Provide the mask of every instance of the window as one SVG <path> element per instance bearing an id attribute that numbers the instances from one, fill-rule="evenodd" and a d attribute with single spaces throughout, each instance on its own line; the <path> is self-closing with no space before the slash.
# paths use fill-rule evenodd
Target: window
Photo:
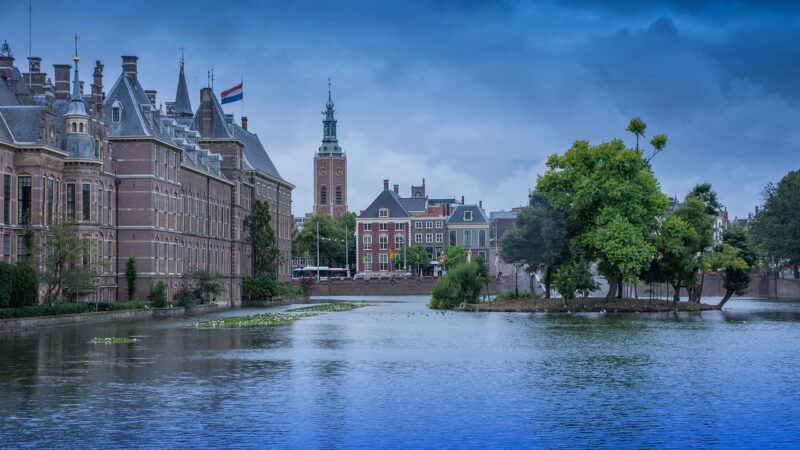
<path id="1" fill-rule="evenodd" d="M 388 217 L 389 217 L 389 210 L 386 208 L 383 208 L 379 209 L 379 217 L 383 218 Z"/>
<path id="2" fill-rule="evenodd" d="M 396 249 L 400 249 L 403 248 L 404 244 L 404 236 L 402 235 L 395 235 L 395 247 Z"/>
<path id="3" fill-rule="evenodd" d="M 441 221 L 436 221 L 435 224 L 435 228 L 438 229 L 442 229 L 443 227 L 443 222 Z"/>
<path id="4" fill-rule="evenodd" d="M 423 237 L 422 233 L 416 233 L 415 236 L 415 243 L 422 243 L 423 241 Z"/>
<path id="5" fill-rule="evenodd" d="M 384 231 L 388 230 L 388 223 L 379 223 L 379 229 L 380 231 Z"/>
<path id="6" fill-rule="evenodd" d="M 27 253 L 25 247 L 25 240 L 24 236 L 17 236 L 17 262 L 23 262 L 27 261 Z"/>
<path id="7" fill-rule="evenodd" d="M 82 221 L 90 221 L 90 184 L 82 184 Z"/>
<path id="8" fill-rule="evenodd" d="M 479 230 L 479 242 L 478 246 L 481 247 L 485 247 L 486 245 L 486 230 Z"/>
<path id="9" fill-rule="evenodd" d="M 52 224 L 53 217 L 54 199 L 54 180 L 48 178 L 46 181 L 45 206 L 45 220 L 46 224 Z"/>
<path id="10" fill-rule="evenodd" d="M 320 204 L 327 204 L 327 190 L 326 186 L 321 186 L 320 191 Z"/>
<path id="11" fill-rule="evenodd" d="M 443 243 L 443 233 L 436 233 L 435 238 L 435 242 L 438 243 Z"/>
<path id="12" fill-rule="evenodd" d="M 102 212 L 104 203 L 104 190 L 102 187 L 98 187 L 97 190 L 97 213 L 96 217 L 98 222 L 102 222 L 102 218 L 103 216 Z"/>
<path id="13" fill-rule="evenodd" d="M 4 189 L 3 192 L 3 224 L 10 224 L 10 210 L 11 188 L 11 175 L 5 174 L 3 184 Z"/>
<path id="14" fill-rule="evenodd" d="M 401 223 L 395 223 L 395 229 L 398 230 L 403 230 L 404 228 L 404 223 L 400 222 Z"/>
<path id="15" fill-rule="evenodd" d="M 483 261 L 487 261 L 486 256 L 486 252 L 484 251 L 478 251 L 477 254 L 478 258 L 482 259 Z"/>
<path id="16" fill-rule="evenodd" d="M 76 221 L 75 200 L 76 202 L 75 195 L 75 184 L 67 184 L 67 219 L 70 221 Z"/>
<path id="17" fill-rule="evenodd" d="M 343 199 L 342 188 L 341 186 L 337 186 L 336 189 L 335 194 L 336 204 L 342 204 Z"/>
<path id="18" fill-rule="evenodd" d="M 372 236 L 366 235 L 363 238 L 363 246 L 364 250 L 371 250 L 372 248 Z"/>
<path id="19" fill-rule="evenodd" d="M 417 229 L 422 229 L 422 228 L 423 223 L 418 221 L 414 223 L 414 228 Z"/>
<path id="20" fill-rule="evenodd" d="M 388 256 L 388 254 L 380 254 L 379 257 L 380 267 L 379 271 L 388 271 L 389 267 Z"/>
<path id="21" fill-rule="evenodd" d="M 425 225 L 425 228 L 428 229 L 433 229 L 433 222 L 429 221 L 427 221 Z"/>
<path id="22" fill-rule="evenodd" d="M 433 243 L 433 233 L 426 233 L 425 238 L 425 242 L 428 243 Z"/>
<path id="23" fill-rule="evenodd" d="M 472 245 L 472 230 L 464 230 L 463 235 L 464 246 L 468 248 L 473 246 Z"/>
<path id="24" fill-rule="evenodd" d="M 364 229 L 365 231 L 369 231 L 372 230 L 372 223 L 364 223 Z"/>
<path id="25" fill-rule="evenodd" d="M 464 221 L 472 221 L 473 219 L 472 211 L 464 211 L 463 218 Z"/>
<path id="26" fill-rule="evenodd" d="M 121 118 L 121 107 L 116 102 L 112 107 L 112 122 L 116 124 L 120 122 Z"/>
<path id="27" fill-rule="evenodd" d="M 72 122 L 71 125 L 71 130 L 73 133 L 77 132 L 77 126 L 76 122 Z"/>
<path id="28" fill-rule="evenodd" d="M 11 247 L 11 235 L 7 234 L 3 236 L 3 260 L 7 262 L 10 262 Z"/>
<path id="29" fill-rule="evenodd" d="M 387 250 L 388 248 L 388 236 L 384 235 L 379 236 L 379 249 L 382 250 Z"/>
<path id="30" fill-rule="evenodd" d="M 457 231 L 455 230 L 450 230 L 449 233 L 449 245 L 452 246 L 456 246 L 457 244 Z"/>
<path id="31" fill-rule="evenodd" d="M 32 180 L 30 176 L 20 176 L 18 179 L 18 224 L 29 224 L 31 219 L 32 184 Z"/>
<path id="32" fill-rule="evenodd" d="M 371 271 L 372 269 L 372 255 L 363 255 L 364 269 L 366 271 Z"/>

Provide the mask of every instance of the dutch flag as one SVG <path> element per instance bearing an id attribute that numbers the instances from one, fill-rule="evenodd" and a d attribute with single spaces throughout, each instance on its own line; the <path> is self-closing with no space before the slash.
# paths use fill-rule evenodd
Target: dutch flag
<path id="1" fill-rule="evenodd" d="M 241 83 L 221 93 L 221 104 L 225 104 L 234 102 L 239 101 L 243 99 L 243 83 Z"/>

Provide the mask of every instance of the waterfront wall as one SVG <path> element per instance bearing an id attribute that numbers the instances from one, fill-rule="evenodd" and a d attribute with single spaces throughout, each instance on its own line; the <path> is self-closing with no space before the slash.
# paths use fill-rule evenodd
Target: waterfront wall
<path id="1" fill-rule="evenodd" d="M 430 295 L 436 280 L 431 278 L 424 278 L 420 280 L 367 280 L 329 280 L 312 284 L 311 296 L 395 296 L 418 295 Z M 496 281 L 492 280 L 489 286 L 489 293 L 494 295 L 500 292 Z M 294 285 L 299 288 L 299 282 Z"/>

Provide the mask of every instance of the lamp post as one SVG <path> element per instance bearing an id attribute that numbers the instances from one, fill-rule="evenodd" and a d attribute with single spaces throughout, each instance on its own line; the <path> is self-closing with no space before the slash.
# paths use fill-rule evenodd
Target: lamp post
<path id="1" fill-rule="evenodd" d="M 317 270 L 317 274 L 316 278 L 318 283 L 320 280 L 320 262 L 319 241 L 319 220 L 317 220 L 316 223 L 316 248 L 317 264 L 316 262 Z"/>

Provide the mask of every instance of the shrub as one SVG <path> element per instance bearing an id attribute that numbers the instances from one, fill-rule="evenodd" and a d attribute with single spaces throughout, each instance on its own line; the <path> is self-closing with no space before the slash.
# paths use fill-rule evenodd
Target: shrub
<path id="1" fill-rule="evenodd" d="M 166 306 L 167 298 L 166 289 L 165 284 L 161 281 L 157 281 L 151 288 L 148 298 L 154 308 L 162 308 Z"/>
<path id="2" fill-rule="evenodd" d="M 139 301 L 129 301 L 125 302 L 113 302 L 97 303 L 96 306 L 97 306 L 96 311 L 119 311 L 124 310 L 143 309 L 149 305 L 149 302 Z M 94 304 L 91 305 L 94 307 Z"/>
<path id="3" fill-rule="evenodd" d="M 460 264 L 452 269 L 445 275 L 439 278 L 433 288 L 431 301 L 428 306 L 435 309 L 450 309 L 456 307 L 462 302 L 473 302 L 477 300 L 483 287 L 478 272 L 478 264 L 474 263 Z"/>
<path id="4" fill-rule="evenodd" d="M 12 295 L 12 287 L 13 267 L 6 262 L 0 260 L 0 308 L 5 308 L 10 307 Z"/>
<path id="5" fill-rule="evenodd" d="M 579 260 L 570 261 L 557 268 L 553 275 L 553 286 L 565 300 L 574 299 L 577 293 L 587 296 L 590 292 L 595 290 L 599 287 L 593 278 L 587 263 Z"/>
<path id="6" fill-rule="evenodd" d="M 310 296 L 311 294 L 314 283 L 314 279 L 310 277 L 304 277 L 300 279 L 300 284 L 299 288 L 300 292 L 303 296 Z"/>
<path id="7" fill-rule="evenodd" d="M 173 296 L 173 300 L 178 307 L 184 307 L 188 310 L 194 307 L 198 302 L 198 292 L 186 289 L 182 289 Z"/>
<path id="8" fill-rule="evenodd" d="M 526 292 L 521 292 L 517 293 L 513 290 L 509 290 L 497 295 L 494 300 L 514 300 L 529 299 L 531 298 L 530 293 Z"/>
<path id="9" fill-rule="evenodd" d="M 51 306 L 43 305 L 36 305 L 13 308 L 6 308 L 0 309 L 0 319 L 46 316 L 54 316 L 58 315 L 82 313 L 90 311 L 87 303 L 57 303 Z"/>
<path id="10" fill-rule="evenodd" d="M 13 266 L 12 273 L 12 284 L 10 304 L 11 307 L 21 307 L 34 305 L 38 305 L 38 299 L 39 279 L 38 272 L 32 264 L 22 263 L 18 263 Z"/>
<path id="11" fill-rule="evenodd" d="M 243 291 L 245 295 L 254 300 L 265 300 L 277 297 L 289 297 L 297 294 L 291 283 L 282 283 L 269 276 L 258 276 L 260 277 L 245 278 L 243 284 Z"/>

